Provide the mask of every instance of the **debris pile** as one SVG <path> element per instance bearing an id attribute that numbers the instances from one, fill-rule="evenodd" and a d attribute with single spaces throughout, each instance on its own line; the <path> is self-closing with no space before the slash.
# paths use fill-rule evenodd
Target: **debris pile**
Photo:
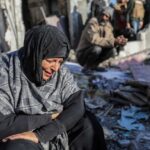
<path id="1" fill-rule="evenodd" d="M 113 101 L 118 102 L 116 103 L 127 104 L 135 104 L 137 106 L 150 106 L 150 87 L 146 82 L 140 81 L 130 80 L 132 81 L 126 81 L 123 86 L 113 91 L 111 94 L 110 100 Z"/>
<path id="2" fill-rule="evenodd" d="M 87 109 L 91 111 L 96 116 L 100 123 L 103 127 L 106 140 L 108 148 L 108 150 L 150 150 L 150 145 L 149 147 L 150 139 L 150 112 L 149 108 L 150 104 L 150 83 L 149 85 L 150 77 L 149 66 L 139 65 L 133 66 L 135 65 L 130 65 L 130 70 L 125 70 L 123 71 L 116 68 L 110 68 L 100 72 L 98 71 L 93 71 L 85 75 L 82 71 L 82 67 L 77 64 L 71 63 L 66 64 L 70 69 L 73 73 L 78 81 L 79 85 L 85 92 L 85 101 Z"/>

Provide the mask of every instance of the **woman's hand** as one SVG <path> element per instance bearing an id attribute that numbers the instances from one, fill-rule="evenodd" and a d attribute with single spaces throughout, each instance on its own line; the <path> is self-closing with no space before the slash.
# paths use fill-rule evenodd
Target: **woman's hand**
<path id="1" fill-rule="evenodd" d="M 2 140 L 4 142 L 6 142 L 8 140 L 15 140 L 20 139 L 29 140 L 33 142 L 38 143 L 39 141 L 37 137 L 34 132 L 28 131 L 30 132 L 26 132 L 13 135 L 7 137 Z"/>

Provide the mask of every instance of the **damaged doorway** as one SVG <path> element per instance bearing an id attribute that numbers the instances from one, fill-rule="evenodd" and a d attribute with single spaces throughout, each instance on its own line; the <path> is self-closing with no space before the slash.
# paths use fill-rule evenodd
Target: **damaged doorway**
<path id="1" fill-rule="evenodd" d="M 57 20 L 55 19 L 50 19 L 54 16 L 58 18 L 61 24 L 63 30 L 69 39 L 69 28 L 67 8 L 68 4 L 66 0 L 50 0 L 52 1 L 44 0 L 26 0 L 28 1 L 23 1 L 22 0 L 23 21 L 24 19 L 25 29 L 27 30 L 29 29 L 33 26 L 37 25 L 46 24 L 46 19 L 48 19 L 55 22 Z M 42 11 L 41 9 L 42 7 Z M 52 23 L 53 25 L 53 22 Z"/>

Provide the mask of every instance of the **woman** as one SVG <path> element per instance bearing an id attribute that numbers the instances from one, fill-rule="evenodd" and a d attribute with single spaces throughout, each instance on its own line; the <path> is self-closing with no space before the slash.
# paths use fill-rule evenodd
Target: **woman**
<path id="1" fill-rule="evenodd" d="M 17 51 L 7 54 L 2 55 L 0 63 L 0 109 L 0 140 L 1 138 L 0 147 L 4 150 L 51 150 L 84 150 L 82 149 L 91 150 L 106 149 L 103 133 L 101 128 L 91 114 L 86 115 L 81 91 L 77 85 L 68 69 L 64 67 L 63 63 L 66 59 L 69 53 L 69 44 L 67 39 L 64 34 L 55 27 L 48 25 L 34 27 L 26 33 L 23 48 Z M 97 130 L 97 132 L 93 131 Z"/>

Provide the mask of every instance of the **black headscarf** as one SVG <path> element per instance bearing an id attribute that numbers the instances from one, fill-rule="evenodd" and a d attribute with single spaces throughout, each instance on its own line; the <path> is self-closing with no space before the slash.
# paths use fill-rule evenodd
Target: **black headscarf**
<path id="1" fill-rule="evenodd" d="M 39 86 L 43 84 L 42 74 L 42 70 L 41 63 L 43 59 L 48 58 L 54 58 L 59 57 L 57 58 L 62 58 L 66 59 L 68 57 L 70 46 L 67 38 L 63 32 L 61 31 L 56 27 L 49 25 L 43 25 L 41 26 L 36 26 L 31 29 L 28 31 L 27 32 L 25 36 L 24 45 L 22 49 L 21 49 L 19 53 L 23 70 L 28 79 L 33 82 L 37 85 Z"/>

